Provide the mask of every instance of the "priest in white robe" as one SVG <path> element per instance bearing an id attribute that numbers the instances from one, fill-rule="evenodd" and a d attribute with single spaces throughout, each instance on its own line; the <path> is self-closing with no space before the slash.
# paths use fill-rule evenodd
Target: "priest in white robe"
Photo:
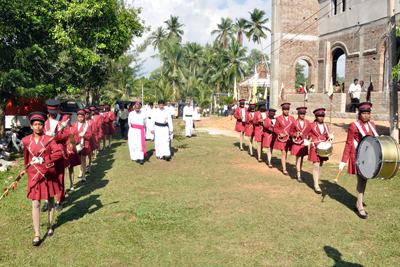
<path id="1" fill-rule="evenodd" d="M 150 102 L 149 104 L 149 108 L 148 108 L 146 113 L 147 117 L 146 128 L 146 140 L 150 140 L 154 141 L 154 134 L 151 133 L 152 126 L 153 114 L 155 110 L 153 107 L 154 107 L 153 102 Z"/>
<path id="2" fill-rule="evenodd" d="M 128 122 L 129 127 L 128 140 L 131 159 L 134 161 L 138 161 L 140 164 L 144 164 L 144 156 L 147 156 L 145 144 L 145 127 L 147 119 L 145 111 L 141 109 L 140 103 L 136 103 L 134 107 L 134 111 L 129 113 Z"/>
<path id="3" fill-rule="evenodd" d="M 191 139 L 193 127 L 193 120 L 194 110 L 192 106 L 191 105 L 190 101 L 188 101 L 186 106 L 183 109 L 183 120 L 185 124 L 186 133 L 186 137 Z"/>
<path id="4" fill-rule="evenodd" d="M 150 132 L 154 134 L 154 136 L 156 155 L 158 159 L 164 159 L 169 161 L 171 157 L 170 144 L 170 136 L 173 132 L 173 124 L 171 114 L 168 109 L 164 107 L 165 102 L 162 100 L 158 100 L 158 109 L 153 112 L 152 123 L 152 131 Z"/>

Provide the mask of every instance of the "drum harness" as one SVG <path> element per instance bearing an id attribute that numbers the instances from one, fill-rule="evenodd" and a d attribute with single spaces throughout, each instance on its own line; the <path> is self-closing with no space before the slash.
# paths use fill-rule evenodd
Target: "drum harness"
<path id="1" fill-rule="evenodd" d="M 84 136 L 86 132 L 88 127 L 88 123 L 85 123 L 85 127 L 82 133 L 81 142 L 80 143 L 82 148 L 84 148 Z"/>
<path id="2" fill-rule="evenodd" d="M 288 118 L 288 122 L 290 122 L 289 125 L 284 128 L 285 133 L 286 133 L 284 137 L 280 138 L 279 134 L 277 138 L 277 139 L 279 142 L 286 143 L 289 139 L 289 135 L 286 131 L 286 130 L 293 122 L 289 119 L 291 118 Z M 286 137 L 287 137 L 286 140 L 281 140 Z M 285 120 L 285 118 L 282 119 Z"/>
<path id="3" fill-rule="evenodd" d="M 358 122 L 357 120 L 355 123 L 355 124 L 357 127 L 359 131 L 362 135 L 364 137 L 366 135 L 361 126 Z M 372 126 L 368 120 L 368 125 L 370 129 L 371 129 L 375 136 L 379 136 L 376 131 Z M 358 146 L 358 143 L 354 137 L 353 141 L 355 148 L 356 150 Z"/>
<path id="4" fill-rule="evenodd" d="M 304 141 L 302 137 L 301 139 L 298 143 L 294 137 L 292 140 L 295 144 L 299 145 L 303 143 Z M 304 127 L 302 131 L 300 132 L 298 131 L 297 133 L 301 135 L 299 137 L 303 135 L 303 131 L 306 129 L 307 125 L 306 126 L 306 121 L 304 121 Z M 300 121 L 298 121 L 297 124 L 298 128 L 301 129 L 301 123 L 299 126 Z"/>
<path id="5" fill-rule="evenodd" d="M 326 131 L 328 134 L 329 135 L 330 134 L 328 129 L 325 123 L 324 122 L 324 127 Z M 312 144 L 315 150 L 316 149 L 317 149 L 314 143 L 314 142 L 314 140 L 312 140 Z M 318 138 L 318 140 L 315 140 L 315 141 L 320 141 L 322 142 L 322 140 L 319 140 L 319 137 Z M 320 136 L 322 136 L 323 132 L 322 134 Z"/>

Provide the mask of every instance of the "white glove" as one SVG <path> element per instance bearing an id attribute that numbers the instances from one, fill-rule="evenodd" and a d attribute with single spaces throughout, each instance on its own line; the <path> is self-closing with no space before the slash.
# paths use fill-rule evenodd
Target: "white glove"
<path id="1" fill-rule="evenodd" d="M 333 134 L 329 134 L 329 138 L 332 139 L 334 139 L 334 135 Z"/>
<path id="2" fill-rule="evenodd" d="M 345 168 L 346 163 L 345 162 L 341 162 L 339 165 L 339 170 L 343 170 L 344 166 Z"/>
<path id="3" fill-rule="evenodd" d="M 30 164 L 40 164 L 44 163 L 44 159 L 41 157 L 33 157 L 32 159 L 32 163 Z"/>
<path id="4" fill-rule="evenodd" d="M 304 139 L 304 146 L 309 146 L 310 143 L 309 142 L 307 139 Z"/>
<path id="5" fill-rule="evenodd" d="M 50 132 L 46 132 L 46 135 L 54 137 L 52 136 L 55 136 L 55 133 Z"/>
<path id="6" fill-rule="evenodd" d="M 83 137 L 84 135 L 83 131 L 82 133 L 79 134 L 79 137 Z"/>

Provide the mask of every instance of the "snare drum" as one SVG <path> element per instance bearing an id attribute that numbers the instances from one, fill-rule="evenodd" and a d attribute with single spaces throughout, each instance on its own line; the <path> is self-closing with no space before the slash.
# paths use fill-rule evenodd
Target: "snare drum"
<path id="1" fill-rule="evenodd" d="M 356 168 L 359 175 L 365 179 L 371 179 L 375 178 L 390 179 L 397 173 L 399 166 L 399 147 L 395 139 L 389 136 L 378 136 L 367 135 L 363 137 L 358 145 L 356 152 Z"/>
<path id="2" fill-rule="evenodd" d="M 77 151 L 77 153 L 79 153 L 85 148 L 82 144 L 78 144 L 76 147 Z"/>
<path id="3" fill-rule="evenodd" d="M 317 145 L 316 150 L 317 155 L 321 157 L 328 157 L 332 155 L 333 153 L 333 148 L 332 143 L 328 142 L 322 142 Z"/>

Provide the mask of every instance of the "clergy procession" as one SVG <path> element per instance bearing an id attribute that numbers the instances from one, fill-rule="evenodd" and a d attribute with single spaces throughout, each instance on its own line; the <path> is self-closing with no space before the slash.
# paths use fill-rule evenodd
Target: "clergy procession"
<path id="1" fill-rule="evenodd" d="M 262 154 L 263 148 L 267 148 L 267 159 L 266 164 L 272 169 L 271 157 L 273 150 L 280 150 L 280 157 L 282 172 L 283 176 L 288 176 L 287 167 L 287 154 L 288 152 L 295 157 L 296 176 L 294 177 L 299 183 L 303 183 L 302 174 L 302 169 L 304 157 L 313 164 L 313 169 L 312 174 L 314 186 L 314 190 L 316 194 L 323 194 L 319 184 L 322 173 L 323 162 L 328 161 L 333 152 L 332 140 L 334 139 L 333 133 L 330 133 L 328 125 L 324 122 L 325 116 L 325 108 L 318 108 L 313 111 L 315 119 L 312 123 L 306 119 L 307 107 L 297 107 L 297 119 L 289 115 L 291 103 L 285 103 L 281 104 L 282 114 L 275 118 L 276 110 L 272 109 L 266 110 L 266 102 L 259 102 L 258 104 L 250 103 L 245 108 L 245 99 L 239 101 L 240 105 L 235 111 L 234 116 L 236 120 L 235 131 L 239 132 L 240 142 L 240 150 L 243 151 L 243 146 L 244 136 L 248 136 L 249 146 L 248 154 L 253 157 L 253 138 L 257 143 L 257 161 L 262 164 Z M 356 161 L 356 154 L 359 158 L 362 153 L 356 153 L 359 142 L 366 136 L 379 136 L 374 123 L 370 121 L 370 117 L 372 104 L 368 102 L 358 104 L 359 116 L 358 120 L 350 124 L 345 147 L 343 154 L 342 161 L 339 166 L 339 173 L 345 166 L 348 161 L 348 174 L 357 175 L 357 201 L 355 205 L 354 210 L 360 218 L 366 219 L 368 216 L 363 207 L 363 197 L 365 192 L 367 180 L 371 177 L 365 177 L 365 171 L 361 173 L 360 161 Z M 389 168 L 389 176 L 384 178 L 390 178 L 398 171 Z M 374 176 L 380 177 L 376 172 Z M 255 106 L 259 108 L 255 112 Z"/>

